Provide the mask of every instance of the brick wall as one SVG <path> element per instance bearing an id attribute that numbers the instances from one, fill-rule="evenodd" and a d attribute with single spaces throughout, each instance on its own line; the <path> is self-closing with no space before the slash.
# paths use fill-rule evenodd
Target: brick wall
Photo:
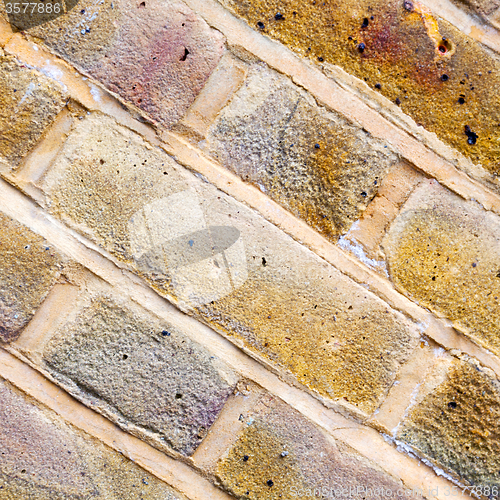
<path id="1" fill-rule="evenodd" d="M 83 0 L 55 19 L 17 27 L 6 2 L 0 10 L 0 499 L 184 499 L 197 500 L 325 498 L 400 499 L 499 498 L 500 492 L 500 240 L 500 1 L 461 0 L 383 1 L 210 0 Z"/>

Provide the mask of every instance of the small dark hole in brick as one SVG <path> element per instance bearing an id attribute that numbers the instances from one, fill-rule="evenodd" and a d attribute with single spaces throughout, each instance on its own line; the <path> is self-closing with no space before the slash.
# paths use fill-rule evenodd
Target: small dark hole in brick
<path id="1" fill-rule="evenodd" d="M 369 24 L 369 22 L 368 18 L 364 18 L 363 21 L 363 22 L 361 27 L 363 28 L 367 28 Z"/>
<path id="2" fill-rule="evenodd" d="M 243 461 L 247 462 L 245 461 L 248 461 L 249 457 L 248 455 L 244 455 L 243 460 Z"/>
<path id="3" fill-rule="evenodd" d="M 122 359 L 124 360 L 128 359 L 128 355 L 127 354 L 123 354 Z"/>
<path id="4" fill-rule="evenodd" d="M 442 76 L 440 77 L 443 82 L 444 82 L 449 80 L 449 76 L 446 74 L 442 74 L 444 75 L 440 75 Z"/>
<path id="5" fill-rule="evenodd" d="M 465 99 L 462 97 L 461 96 L 458 100 L 459 105 L 460 104 L 464 104 L 465 103 Z"/>
<path id="6" fill-rule="evenodd" d="M 458 408 L 457 407 L 457 403 L 453 401 L 452 401 L 448 403 L 448 407 L 452 409 Z"/>
<path id="7" fill-rule="evenodd" d="M 274 17 L 276 21 L 284 20 L 285 19 L 283 15 L 284 14 L 278 13 L 274 16 Z"/>
<path id="8" fill-rule="evenodd" d="M 184 54 L 180 59 L 180 61 L 186 61 L 187 57 L 190 53 L 187 48 L 184 48 Z"/>
<path id="9" fill-rule="evenodd" d="M 275 484 L 274 483 L 272 480 L 268 480 L 267 483 L 268 486 L 271 487 Z"/>
<path id="10" fill-rule="evenodd" d="M 263 256 L 262 259 L 262 265 L 265 267 L 267 264 L 267 262 L 265 258 Z"/>
<path id="11" fill-rule="evenodd" d="M 175 395 L 175 399 L 181 399 L 183 397 L 182 394 L 178 393 Z"/>
<path id="12" fill-rule="evenodd" d="M 260 29 L 264 29 L 265 27 L 264 23 L 260 21 L 258 22 L 257 23 L 257 27 Z"/>

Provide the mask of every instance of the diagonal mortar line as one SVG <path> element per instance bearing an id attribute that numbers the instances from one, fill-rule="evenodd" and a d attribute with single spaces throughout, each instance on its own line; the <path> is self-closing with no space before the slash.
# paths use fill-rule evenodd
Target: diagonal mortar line
<path id="1" fill-rule="evenodd" d="M 494 50 L 500 53 L 500 34 L 498 30 L 490 26 L 486 26 L 482 23 L 478 23 L 476 18 L 473 17 L 448 0 L 420 0 L 420 2 L 427 6 L 435 13 L 452 24 L 467 35 L 473 38 Z"/>
<path id="2" fill-rule="evenodd" d="M 231 366 L 244 377 L 254 382 L 290 405 L 328 433 L 345 442 L 371 460 L 388 473 L 401 479 L 409 488 L 420 488 L 430 482 L 441 484 L 440 491 L 449 485 L 425 465 L 400 453 L 375 430 L 347 418 L 324 405 L 320 400 L 298 388 L 290 385 L 228 340 L 194 318 L 184 314 L 131 273 L 127 272 L 101 254 L 95 245 L 87 244 L 83 239 L 47 214 L 34 203 L 4 181 L 0 179 L 0 210 L 27 226 L 35 232 L 41 235 L 60 250 L 118 289 L 122 294 L 181 329 L 185 334 Z M 39 388 L 39 397 L 43 403 L 46 389 L 40 380 L 46 380 L 35 370 L 23 364 L 37 382 L 24 375 L 17 378 L 17 385 L 29 384 Z M 116 429 L 116 434 L 99 436 L 92 432 L 93 420 L 89 424 L 89 432 L 105 442 L 104 438 L 109 439 L 112 446 L 122 443 L 125 438 L 123 432 L 110 423 L 108 429 Z M 85 422 L 77 412 L 71 414 L 82 426 Z M 5 370 L 5 363 L 0 356 L 0 376 Z M 1 355 L 11 360 L 11 355 L 0 349 Z M 144 467 L 149 470 L 151 459 L 146 458 Z M 51 398 L 53 406 L 57 408 L 57 399 Z M 128 435 L 127 439 L 138 439 Z M 176 467 L 179 462 L 172 461 Z M 190 468 L 185 463 L 181 466 Z M 126 441 L 133 444 L 137 441 Z M 67 398 L 66 393 L 59 389 Z M 15 358 L 17 363 L 23 363 Z"/>
<path id="3" fill-rule="evenodd" d="M 281 229 L 297 241 L 308 248 L 334 267 L 374 293 L 395 309 L 417 322 L 422 332 L 447 349 L 457 349 L 474 357 L 500 375 L 500 359 L 448 325 L 448 321 L 441 319 L 412 301 L 396 290 L 392 283 L 325 238 L 303 221 L 294 216 L 255 187 L 242 182 L 240 178 L 206 157 L 202 153 L 181 137 L 169 133 L 164 135 L 164 148 L 181 164 L 201 174 L 211 183 L 234 198 L 255 210 L 267 220 Z"/>
<path id="4" fill-rule="evenodd" d="M 30 367 L 12 355 L 0 348 L 0 375 L 24 392 L 55 412 L 68 422 L 91 435 L 128 458 L 132 461 L 158 478 L 183 493 L 192 500 L 230 500 L 231 497 L 214 486 L 206 479 L 197 474 L 193 469 L 184 463 L 174 460 L 137 438 L 123 431 L 102 416 L 76 401 L 71 396 Z"/>
<path id="5" fill-rule="evenodd" d="M 181 163 L 190 169 L 202 174 L 221 190 L 256 210 L 268 220 L 282 229 L 293 238 L 303 244 L 342 272 L 369 289 L 402 313 L 408 315 L 423 326 L 423 332 L 447 349 L 457 349 L 467 353 L 500 374 L 500 360 L 490 352 L 476 345 L 473 341 L 458 333 L 428 311 L 415 304 L 395 290 L 391 283 L 370 270 L 363 264 L 331 243 L 301 221 L 252 186 L 246 185 L 241 179 L 214 162 L 205 158 L 202 152 L 194 148 L 179 136 L 163 130 L 163 147 Z M 140 122 L 124 109 L 119 98 L 92 83 L 92 79 L 85 78 L 71 70 L 71 65 L 40 48 L 34 43 L 16 35 L 7 48 L 15 57 L 47 74 L 68 88 L 74 99 L 90 109 L 108 114 L 124 126 L 137 132 L 153 145 L 161 145 L 161 140 L 150 126 Z M 281 66 L 289 66 L 303 72 L 313 80 L 317 76 L 319 88 L 326 81 L 325 93 L 331 85 L 341 96 L 339 103 L 355 99 L 361 106 L 357 113 L 363 115 L 363 109 L 369 109 L 378 122 L 389 123 L 347 91 L 340 89 L 336 83 L 329 80 L 318 70 L 307 65 L 288 50 L 257 33 L 219 6 L 212 15 L 217 22 L 217 14 L 225 23 L 227 19 L 239 42 L 239 29 L 245 35 L 240 38 L 252 42 L 256 49 L 262 44 L 264 55 L 276 55 L 278 60 L 282 57 Z M 492 199 L 494 206 L 500 209 L 500 198 L 472 180 L 393 125 L 394 130 L 408 138 L 423 155 L 420 162 L 413 162 L 418 166 L 425 163 L 429 155 L 445 165 L 445 171 L 437 170 L 437 177 L 431 168 L 427 173 L 467 199 L 479 189 L 484 195 L 477 201 Z M 104 251 L 95 247 L 96 251 L 110 258 Z M 447 181 L 447 171 L 451 172 L 451 178 Z M 337 94 L 330 96 L 334 101 Z M 200 0 L 188 0 L 195 3 Z"/>
<path id="6" fill-rule="evenodd" d="M 330 79 L 320 70 L 302 60 L 289 49 L 257 32 L 226 10 L 215 0 L 185 0 L 188 6 L 204 18 L 208 24 L 217 29 L 226 36 L 228 43 L 241 46 L 265 62 L 272 68 L 291 77 L 296 84 L 301 86 L 309 92 L 321 103 L 343 115 L 348 119 L 369 132 L 372 136 L 382 140 L 391 146 L 394 150 L 412 163 L 420 170 L 433 177 L 441 183 L 464 198 L 477 201 L 486 209 L 500 214 L 500 196 L 496 194 L 458 169 L 453 164 L 422 144 L 414 137 L 390 121 L 351 92 Z M 450 149 L 440 141 L 436 141 L 445 149 Z"/>

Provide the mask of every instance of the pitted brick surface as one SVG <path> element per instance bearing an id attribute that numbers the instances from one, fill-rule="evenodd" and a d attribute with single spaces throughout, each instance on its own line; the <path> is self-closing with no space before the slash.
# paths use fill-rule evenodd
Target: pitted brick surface
<path id="1" fill-rule="evenodd" d="M 42 39 L 46 45 L 102 83 L 110 90 L 148 114 L 156 121 L 170 127 L 180 119 L 199 93 L 221 57 L 224 49 L 224 40 L 220 33 L 212 29 L 182 2 L 171 0 L 164 2 L 153 0 L 138 2 L 127 0 L 107 0 L 97 3 L 87 0 L 81 0 L 77 7 L 65 16 L 39 27 L 27 30 L 31 34 Z"/>
<path id="2" fill-rule="evenodd" d="M 61 258 L 57 251 L 41 237 L 16 221 L 0 212 L 0 339 L 6 342 L 15 340 L 30 320 L 49 292 L 51 288 L 56 281 L 61 269 Z"/>
<path id="3" fill-rule="evenodd" d="M 60 85 L 36 71 L 30 69 L 6 54 L 0 48 L 0 157 L 14 166 L 35 146 L 46 129 L 52 122 L 65 103 L 66 94 Z"/>
<path id="4" fill-rule="evenodd" d="M 397 157 L 383 144 L 335 113 L 329 113 L 318 106 L 308 94 L 300 90 L 287 79 L 261 65 L 252 65 L 249 77 L 213 125 L 209 139 L 214 156 L 224 165 L 239 175 L 242 179 L 255 185 L 273 199 L 333 240 L 346 232 L 376 194 L 383 179 Z"/>
<path id="5" fill-rule="evenodd" d="M 58 380 L 85 403 L 104 412 L 126 430 L 132 430 L 144 439 L 147 434 L 152 434 L 156 444 L 165 445 L 185 455 L 191 455 L 205 436 L 232 392 L 237 379 L 234 373 L 177 329 L 136 307 L 131 309 L 125 305 L 117 305 L 111 298 L 97 295 L 80 310 L 74 320 L 61 328 L 45 349 L 44 363 Z"/>
<path id="6" fill-rule="evenodd" d="M 187 500 L 184 496 L 178 493 L 118 453 L 110 449 L 95 439 L 66 423 L 54 413 L 38 406 L 8 383 L 0 379 L 0 395 L 2 402 L 0 409 L 0 496 L 3 500 L 91 500 L 131 500 L 139 498 L 146 500 Z"/>

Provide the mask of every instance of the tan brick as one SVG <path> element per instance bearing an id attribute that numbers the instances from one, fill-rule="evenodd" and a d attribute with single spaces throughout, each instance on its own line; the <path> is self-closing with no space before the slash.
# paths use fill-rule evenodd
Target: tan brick
<path id="1" fill-rule="evenodd" d="M 235 387 L 237 376 L 227 366 L 191 340 L 180 330 L 133 304 L 119 299 L 116 295 L 102 289 L 82 300 L 69 321 L 60 327 L 44 348 L 42 366 L 70 393 L 90 407 L 104 414 L 119 426 L 160 449 L 174 450 L 185 455 L 191 455 L 202 441 Z"/>
<path id="2" fill-rule="evenodd" d="M 19 63 L 13 58 L 8 56 L 0 49 L 0 157 L 13 165 L 17 164 L 36 144 L 45 130 L 52 122 L 65 103 L 66 94 L 58 84 L 39 73 L 26 67 Z"/>
<path id="3" fill-rule="evenodd" d="M 62 268 L 61 258 L 57 251 L 41 237 L 0 212 L 0 339 L 6 343 L 16 339 L 43 301 L 56 281 Z"/>
<path id="4" fill-rule="evenodd" d="M 224 333 L 231 339 L 290 372 L 302 383 L 323 396 L 351 403 L 363 411 L 371 412 L 384 396 L 417 341 L 416 329 L 383 302 L 247 208 L 183 169 L 168 156 L 150 147 L 131 132 L 113 123 L 111 119 L 95 115 L 81 122 L 46 177 L 43 187 L 49 197 L 49 210 L 92 238 L 147 279 L 155 289 Z"/>
<path id="5" fill-rule="evenodd" d="M 181 2 L 173 0 L 166 2 L 151 0 L 142 3 L 129 0 L 106 0 L 97 4 L 91 0 L 82 0 L 69 14 L 40 27 L 31 29 L 27 32 L 42 39 L 44 43 L 63 57 L 104 84 L 107 88 L 151 116 L 154 120 L 170 127 L 179 120 L 194 100 L 215 68 L 223 52 L 224 39 L 217 31 L 210 29 L 205 22 Z"/>
<path id="6" fill-rule="evenodd" d="M 107 447 L 95 439 L 66 423 L 54 413 L 36 405 L 23 394 L 0 378 L 0 394 L 2 402 L 0 414 L 0 497 L 4 500 L 14 500 L 27 499 L 48 500 L 87 499 L 118 500 L 142 498 L 146 500 L 186 500 L 186 498 L 118 453 Z"/>
<path id="7" fill-rule="evenodd" d="M 382 143 L 360 128 L 349 123 L 339 115 L 320 108 L 308 94 L 292 84 L 290 80 L 269 69 L 264 64 L 256 64 L 251 67 L 248 78 L 212 127 L 208 139 L 212 154 L 225 166 L 245 180 L 258 187 L 269 196 L 332 240 L 343 234 L 360 215 L 377 192 L 381 182 L 396 159 L 395 155 Z"/>
<path id="8" fill-rule="evenodd" d="M 298 413 L 278 400 L 266 396 L 257 409 L 245 418 L 246 425 L 236 442 L 218 464 L 217 475 L 223 486 L 239 499 L 265 499 L 322 497 L 323 498 L 343 497 L 356 499 L 369 498 L 376 495 L 375 491 L 383 492 L 395 496 L 399 489 L 398 498 L 406 498 L 403 485 L 361 456 L 349 447 L 326 436 L 310 422 Z"/>
<path id="9" fill-rule="evenodd" d="M 383 243 L 388 260 L 391 277 L 398 288 L 422 305 L 452 320 L 455 326 L 479 343 L 499 355 L 500 351 L 500 338 L 498 330 L 500 307 L 500 218 L 490 212 L 483 211 L 473 202 L 467 202 L 443 188 L 436 181 L 425 181 L 413 193 L 404 207 L 400 216 L 396 219 Z"/>
<path id="10" fill-rule="evenodd" d="M 221 0 L 222 4 L 247 21 L 252 28 L 281 42 L 299 55 L 327 68 L 330 64 L 339 66 L 348 73 L 362 80 L 393 102 L 415 121 L 494 175 L 500 174 L 498 138 L 499 134 L 498 119 L 500 108 L 497 92 L 500 82 L 500 61 L 488 48 L 464 34 L 448 22 L 435 16 L 424 6 L 415 0 L 406 3 L 401 0 L 351 0 L 343 2 L 303 2 L 299 0 Z M 460 94 L 464 94 L 464 104 L 459 103 Z"/>
<path id="11" fill-rule="evenodd" d="M 441 383 L 417 405 L 410 409 L 407 417 L 400 426 L 397 438 L 406 443 L 423 456 L 465 483 L 474 486 L 477 493 L 490 497 L 492 487 L 500 488 L 500 434 L 498 426 L 500 415 L 500 382 L 492 376 L 490 370 L 485 370 L 472 361 L 463 361 L 455 360 L 450 366 Z M 490 488 L 489 493 L 483 488 Z"/>

